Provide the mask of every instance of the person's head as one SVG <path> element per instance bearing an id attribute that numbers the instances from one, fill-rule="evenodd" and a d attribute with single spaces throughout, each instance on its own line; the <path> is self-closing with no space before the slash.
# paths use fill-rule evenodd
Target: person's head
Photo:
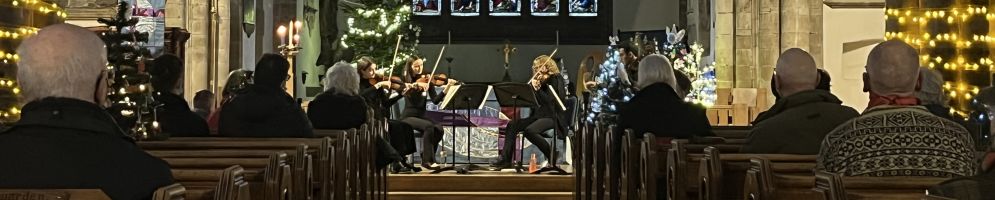
<path id="1" fill-rule="evenodd" d="M 943 90 L 942 86 L 944 82 L 943 76 L 938 71 L 927 69 L 929 68 L 919 67 L 919 74 L 921 77 L 921 89 L 914 94 L 920 101 L 921 105 L 946 105 L 946 96 Z"/>
<path id="2" fill-rule="evenodd" d="M 357 95 L 359 86 L 359 78 L 358 74 L 354 73 L 356 69 L 350 64 L 343 62 L 338 62 L 327 71 L 324 86 L 324 92 L 332 92 L 349 95 Z"/>
<path id="3" fill-rule="evenodd" d="M 623 64 L 629 64 L 634 62 L 637 60 L 639 51 L 632 42 L 624 42 L 618 46 L 618 52 L 620 57 Z"/>
<path id="4" fill-rule="evenodd" d="M 288 72 L 289 68 L 289 62 L 282 56 L 278 54 L 268 53 L 263 55 L 257 64 L 253 75 L 254 85 L 265 87 L 275 87 L 279 88 L 282 87 L 289 76 Z"/>
<path id="5" fill-rule="evenodd" d="M 19 56 L 17 75 L 25 103 L 48 97 L 57 97 L 70 98 L 104 105 L 106 98 L 106 75 L 107 55 L 103 41 L 92 32 L 78 26 L 67 24 L 56 24 L 41 29 L 38 34 L 24 40 L 17 49 Z"/>
<path id="6" fill-rule="evenodd" d="M 828 91 L 831 91 L 831 78 L 828 72 L 822 69 L 818 69 L 819 75 L 819 82 L 817 86 L 816 85 L 816 89 Z"/>
<path id="7" fill-rule="evenodd" d="M 178 95 L 182 93 L 182 88 L 179 87 L 183 77 L 183 64 L 181 59 L 175 55 L 171 54 L 164 54 L 152 60 L 154 61 L 149 69 L 149 73 L 152 77 L 150 81 L 154 89 L 158 92 L 170 93 Z"/>
<path id="8" fill-rule="evenodd" d="M 557 63 L 547 55 L 541 55 L 534 59 L 532 68 L 534 75 L 535 73 L 548 74 L 559 74 L 560 72 Z"/>
<path id="9" fill-rule="evenodd" d="M 422 74 L 423 73 L 424 65 L 423 67 L 424 62 L 423 59 L 417 56 L 411 56 L 406 60 L 404 72 L 406 76 L 407 77 L 412 79 L 406 81 L 414 81 L 414 78 L 417 78 L 417 76 Z"/>
<path id="10" fill-rule="evenodd" d="M 359 58 L 356 62 L 356 68 L 362 79 L 370 79 L 374 77 L 376 68 L 377 68 L 377 65 L 370 56 L 364 56 Z"/>
<path id="11" fill-rule="evenodd" d="M 667 59 L 663 55 L 657 54 L 653 54 L 643 58 L 639 65 L 638 83 L 636 85 L 640 90 L 655 83 L 664 83 L 673 88 L 675 92 L 679 91 L 676 82 L 675 76 L 671 65 Z"/>
<path id="12" fill-rule="evenodd" d="M 776 88 L 780 96 L 787 97 L 799 92 L 815 89 L 819 82 L 819 74 L 814 60 L 808 52 L 797 48 L 793 48 L 785 51 L 781 54 L 777 60 L 774 79 L 776 83 Z"/>
<path id="13" fill-rule="evenodd" d="M 868 56 L 866 67 L 866 72 L 863 77 L 865 90 L 881 96 L 913 97 L 919 83 L 919 67 L 918 54 L 914 48 L 903 42 L 898 40 L 889 40 L 879 44 L 872 49 Z"/>
<path id="14" fill-rule="evenodd" d="M 675 76 L 675 80 L 677 87 L 678 95 L 682 98 L 686 97 L 690 92 L 692 88 L 692 83 L 689 77 L 684 73 L 678 70 L 673 70 L 673 72 Z"/>
<path id="15" fill-rule="evenodd" d="M 196 91 L 194 98 L 194 108 L 201 109 L 209 111 L 213 110 L 213 106 L 215 97 L 213 93 L 207 90 L 201 90 L 197 92 Z"/>
<path id="16" fill-rule="evenodd" d="M 223 98 L 228 98 L 236 92 L 247 87 L 252 84 L 252 72 L 244 69 L 239 69 L 230 72 L 224 87 L 222 94 Z"/>

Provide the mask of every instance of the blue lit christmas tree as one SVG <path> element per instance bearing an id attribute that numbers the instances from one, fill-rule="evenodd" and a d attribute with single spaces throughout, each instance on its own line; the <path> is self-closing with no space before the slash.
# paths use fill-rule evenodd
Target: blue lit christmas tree
<path id="1" fill-rule="evenodd" d="M 624 66 L 621 62 L 621 59 L 616 44 L 618 37 L 611 37 L 612 44 L 606 51 L 606 61 L 600 65 L 598 74 L 595 78 L 597 85 L 593 90 L 591 96 L 590 111 L 586 117 L 586 122 L 590 123 L 597 122 L 603 122 L 609 124 L 615 123 L 618 106 L 630 99 L 634 94 L 629 84 L 622 81 L 626 78 L 622 77 Z"/>

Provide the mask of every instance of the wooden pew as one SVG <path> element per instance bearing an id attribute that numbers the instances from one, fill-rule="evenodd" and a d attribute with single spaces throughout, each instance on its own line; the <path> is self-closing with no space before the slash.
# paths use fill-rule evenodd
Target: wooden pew
<path id="1" fill-rule="evenodd" d="M 282 152 L 277 152 L 272 154 L 269 158 L 257 159 L 248 163 L 256 164 L 261 160 L 267 163 L 261 168 L 251 168 L 247 171 L 239 165 L 234 165 L 247 172 L 243 175 L 249 183 L 251 196 L 258 198 L 269 199 L 290 199 L 294 194 L 292 191 L 293 187 L 291 169 L 287 161 L 287 154 Z M 180 165 L 171 165 L 176 181 L 188 187 L 210 187 L 222 180 L 217 174 L 220 168 L 213 166 L 202 168 L 203 165 L 186 166 Z M 167 162 L 170 162 L 170 158 L 166 158 Z"/>
<path id="2" fill-rule="evenodd" d="M 186 195 L 186 191 L 185 187 L 178 183 L 174 183 L 174 184 L 158 188 L 156 191 L 154 191 L 152 200 L 183 200 Z"/>
<path id="3" fill-rule="evenodd" d="M 925 190 L 949 178 L 923 177 L 842 177 L 830 173 L 820 172 L 816 175 L 798 175 L 778 174 L 773 172 L 770 161 L 763 158 L 752 158 L 751 167 L 747 173 L 743 199 L 757 199 L 761 200 L 772 199 L 883 199 L 920 199 L 925 198 Z"/>
<path id="4" fill-rule="evenodd" d="M 690 183 L 698 185 L 698 199 L 704 200 L 729 199 L 741 198 L 743 195 L 742 187 L 745 180 L 746 171 L 750 168 L 750 159 L 755 158 L 763 158 L 771 161 L 771 170 L 776 173 L 781 174 L 811 175 L 815 166 L 817 156 L 813 155 L 762 154 L 721 154 L 717 148 L 709 147 L 704 150 L 704 156 L 700 158 L 697 174 Z"/>
<path id="5" fill-rule="evenodd" d="M 43 200 L 111 200 L 101 189 L 0 189 L 0 199 L 10 199 L 14 200 L 27 199 L 36 200 L 34 199 Z"/>
<path id="6" fill-rule="evenodd" d="M 240 166 L 231 166 L 223 170 L 209 169 L 203 169 L 197 170 L 187 169 L 173 170 L 172 172 L 176 181 L 185 186 L 186 192 L 185 199 L 198 200 L 206 200 L 210 199 L 217 200 L 246 200 L 250 199 L 251 194 L 249 182 L 252 180 L 260 181 L 255 178 L 247 178 L 247 174 L 250 177 L 258 177 L 259 171 L 246 171 Z"/>

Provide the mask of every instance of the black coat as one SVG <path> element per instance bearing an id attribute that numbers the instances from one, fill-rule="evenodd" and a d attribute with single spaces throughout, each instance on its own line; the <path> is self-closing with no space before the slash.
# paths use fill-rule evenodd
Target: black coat
<path id="1" fill-rule="evenodd" d="M 395 104 L 402 96 L 397 96 L 392 98 L 388 97 L 384 90 L 378 89 L 374 87 L 369 82 L 364 80 L 360 84 L 360 95 L 367 101 L 367 105 L 374 110 L 375 114 L 376 114 L 375 118 L 388 118 L 390 115 L 389 108 Z"/>
<path id="2" fill-rule="evenodd" d="M 859 115 L 857 111 L 852 108 L 841 105 L 843 103 L 836 96 L 825 90 L 814 89 L 800 92 L 781 98 L 767 111 L 759 115 L 754 122 L 754 126 L 741 150 L 744 153 L 793 154 L 813 155 L 818 154 L 822 143 L 827 134 L 833 130 L 839 125 Z"/>
<path id="3" fill-rule="evenodd" d="M 261 87 L 257 85 L 253 85 L 223 105 L 220 111 L 219 126 L 219 133 L 224 136 L 235 137 L 313 137 L 313 131 L 310 122 L 301 107 L 295 102 L 293 98 L 277 87 Z"/>
<path id="4" fill-rule="evenodd" d="M 191 111 L 186 102 L 182 97 L 171 93 L 160 93 L 154 97 L 164 104 L 157 111 L 158 121 L 163 132 L 168 134 L 172 137 L 205 137 L 209 135 L 209 129 L 207 123 L 203 117 Z"/>
<path id="5" fill-rule="evenodd" d="M 670 86 L 663 83 L 657 83 L 646 87 L 641 90 L 628 102 L 624 104 L 619 108 L 618 121 L 618 130 L 631 129 L 640 136 L 645 133 L 652 133 L 659 137 L 664 137 L 684 139 L 690 138 L 693 136 L 712 136 L 711 127 L 705 114 L 705 110 L 683 101 Z"/>
<path id="6" fill-rule="evenodd" d="M 435 102 L 439 102 L 444 95 L 440 95 L 433 89 L 429 87 L 427 94 L 427 98 L 423 93 L 419 91 L 410 91 L 404 94 L 405 106 L 403 110 L 401 119 L 408 117 L 424 118 L 426 111 L 426 106 L 429 99 L 431 99 Z"/>
<path id="7" fill-rule="evenodd" d="M 21 120 L 10 129 L 0 133 L 0 175 L 0 188 L 14 188 L 101 189 L 111 198 L 117 200 L 150 199 L 154 190 L 173 183 L 172 174 L 167 163 L 146 153 L 121 131 L 108 113 L 92 103 L 66 98 L 46 98 L 29 103 L 24 107 Z"/>
<path id="8" fill-rule="evenodd" d="M 367 105 L 363 98 L 356 96 L 346 95 L 334 92 L 327 91 L 320 94 L 309 103 L 307 115 L 315 129 L 339 129 L 341 130 L 354 128 L 358 128 L 366 122 L 367 118 Z"/>
<path id="9" fill-rule="evenodd" d="M 564 134 L 567 129 L 567 117 L 562 107 L 560 107 L 559 103 L 565 103 L 565 84 L 563 78 L 559 75 L 554 74 L 548 77 L 545 82 L 543 82 L 538 91 L 535 91 L 536 99 L 538 102 L 539 106 L 532 109 L 530 118 L 540 119 L 541 118 L 550 118 L 555 120 L 558 129 L 556 133 Z M 559 98 L 559 102 L 557 102 L 557 95 Z M 549 90 L 553 87 L 553 91 Z M 556 95 L 553 94 L 554 91 Z"/>

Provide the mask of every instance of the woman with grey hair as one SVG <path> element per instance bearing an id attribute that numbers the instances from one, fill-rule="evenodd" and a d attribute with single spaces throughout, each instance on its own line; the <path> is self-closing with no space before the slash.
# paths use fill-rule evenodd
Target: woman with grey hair
<path id="1" fill-rule="evenodd" d="M 695 109 L 690 103 L 686 103 L 680 95 L 675 75 L 670 63 L 663 55 L 655 54 L 644 57 L 639 64 L 638 81 L 635 85 L 638 91 L 633 98 L 619 109 L 618 121 L 620 130 L 631 129 L 638 137 L 645 133 L 654 133 L 658 137 L 687 139 L 696 136 L 712 136 L 711 128 L 703 109 Z"/>
<path id="2" fill-rule="evenodd" d="M 358 96 L 359 78 L 354 67 L 347 63 L 343 62 L 338 62 L 326 72 L 324 92 L 315 97 L 308 106 L 308 116 L 312 124 L 315 129 L 342 129 L 359 128 L 362 124 L 366 123 L 368 106 L 366 104 L 364 99 Z"/>
<path id="3" fill-rule="evenodd" d="M 942 74 L 937 71 L 922 67 L 919 68 L 920 79 L 920 90 L 915 93 L 915 95 L 919 100 L 921 105 L 927 108 L 928 111 L 936 116 L 956 121 L 958 121 L 951 116 L 950 112 L 950 108 L 946 106 L 947 99 L 942 87 L 944 82 Z"/>

